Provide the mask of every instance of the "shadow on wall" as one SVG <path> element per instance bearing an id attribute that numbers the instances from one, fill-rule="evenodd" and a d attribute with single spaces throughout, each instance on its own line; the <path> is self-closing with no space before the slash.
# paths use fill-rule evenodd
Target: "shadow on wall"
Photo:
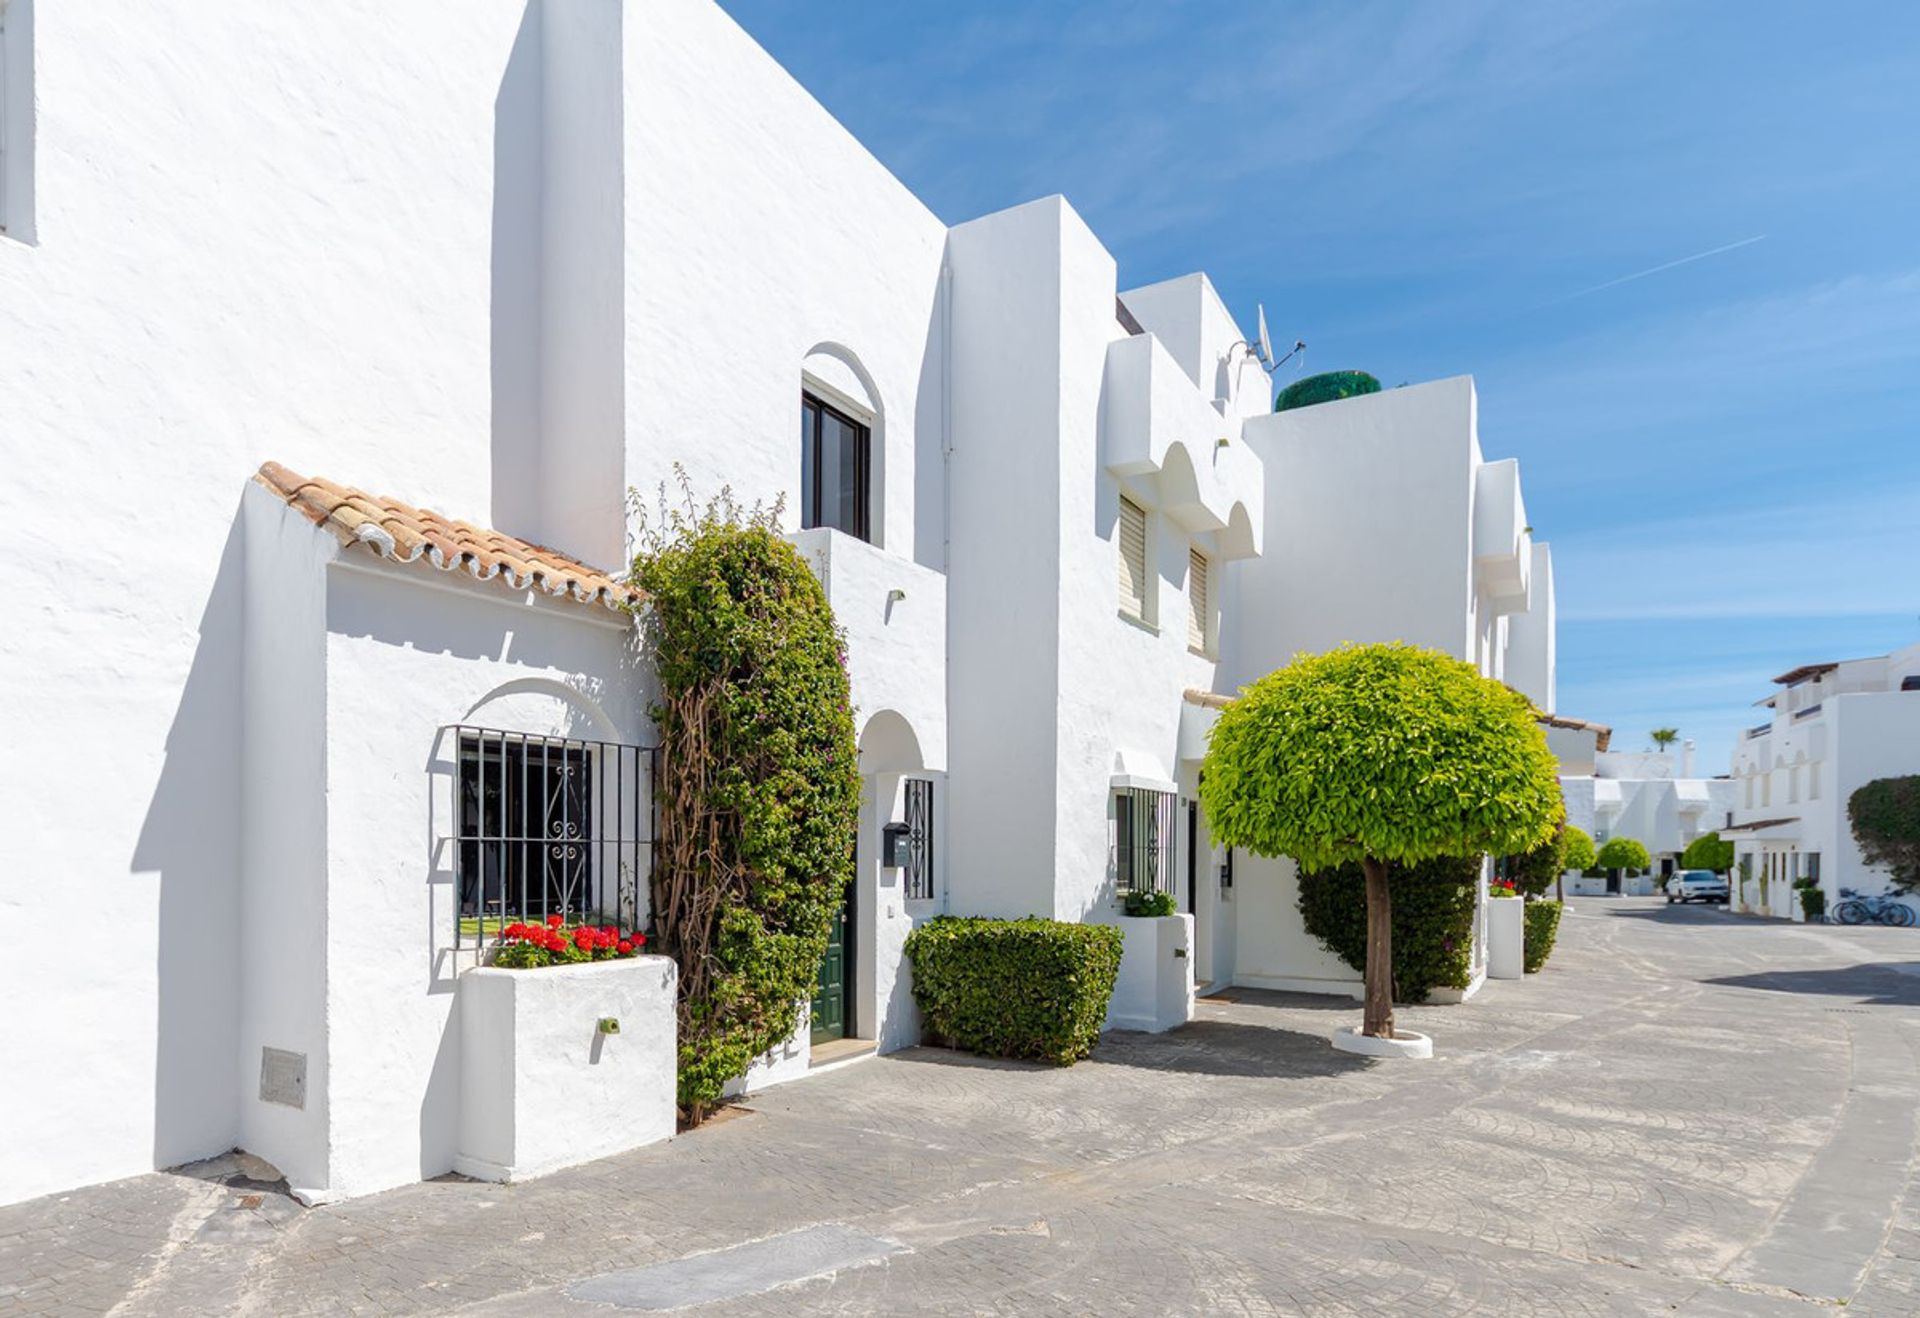
<path id="1" fill-rule="evenodd" d="M 504 71 L 495 103 L 490 289 L 492 517 L 495 526 L 525 528 L 537 525 L 541 420 L 541 203 L 543 186 L 541 37 L 543 0 L 529 0 Z"/>
<path id="2" fill-rule="evenodd" d="M 914 422 L 914 542 L 910 552 L 914 562 L 942 573 L 947 572 L 947 468 L 945 448 L 951 409 L 945 340 L 951 288 L 943 278 L 936 289 L 918 378 Z"/>
<path id="3" fill-rule="evenodd" d="M 157 875 L 154 1166 L 165 1167 L 228 1150 L 237 1139 L 240 933 L 239 818 L 243 576 L 243 530 L 237 506 L 198 629 L 197 646 L 165 744 L 164 762 L 129 865 L 136 885 Z"/>

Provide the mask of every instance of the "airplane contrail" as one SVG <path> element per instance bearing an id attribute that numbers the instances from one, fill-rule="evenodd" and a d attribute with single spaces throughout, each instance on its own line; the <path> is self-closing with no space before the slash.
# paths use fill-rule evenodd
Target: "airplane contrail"
<path id="1" fill-rule="evenodd" d="M 1606 290 L 1681 266 L 1739 249 L 1762 241 L 1767 235 L 1761 234 L 1676 259 L 1565 295 L 1543 305 L 1551 305 Z"/>

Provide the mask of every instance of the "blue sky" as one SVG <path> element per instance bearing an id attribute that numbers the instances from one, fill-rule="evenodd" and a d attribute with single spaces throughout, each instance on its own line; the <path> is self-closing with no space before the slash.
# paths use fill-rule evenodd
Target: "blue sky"
<path id="1" fill-rule="evenodd" d="M 1264 301 L 1276 340 L 1307 339 L 1307 370 L 1364 367 L 1390 385 L 1466 372 L 1478 379 L 1484 449 L 1521 460 L 1531 521 L 1556 552 L 1561 712 L 1615 724 L 1617 746 L 1638 750 L 1650 727 L 1669 723 L 1700 742 L 1703 769 L 1723 773 L 1732 740 L 1774 674 L 1801 662 L 1877 653 L 1920 638 L 1920 5 L 1909 3 L 1318 4 L 1070 3 L 899 4 L 897 0 L 724 0 L 727 9 L 948 222 L 1058 191 L 1068 197 L 1118 258 L 1123 288 L 1204 268 L 1245 322 Z"/>

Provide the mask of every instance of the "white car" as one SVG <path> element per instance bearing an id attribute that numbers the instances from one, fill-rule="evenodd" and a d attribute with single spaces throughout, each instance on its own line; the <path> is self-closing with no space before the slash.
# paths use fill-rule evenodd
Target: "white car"
<path id="1" fill-rule="evenodd" d="M 1667 880 L 1666 891 L 1668 903 L 1698 901 L 1727 903 L 1730 897 L 1729 883 L 1725 877 L 1706 870 L 1685 870 L 1674 874 Z"/>

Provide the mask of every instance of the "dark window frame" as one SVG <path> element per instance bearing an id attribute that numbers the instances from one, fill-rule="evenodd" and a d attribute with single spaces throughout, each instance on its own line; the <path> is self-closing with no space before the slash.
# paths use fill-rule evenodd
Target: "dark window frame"
<path id="1" fill-rule="evenodd" d="M 810 483 L 803 477 L 801 495 L 802 529 L 813 529 L 822 525 L 821 512 L 823 486 L 826 476 L 822 459 L 823 419 L 829 415 L 855 432 L 855 481 L 853 526 L 832 526 L 867 543 L 872 543 L 871 483 L 872 451 L 872 427 L 811 391 L 802 389 L 803 446 L 803 471 L 810 467 L 812 474 Z"/>

